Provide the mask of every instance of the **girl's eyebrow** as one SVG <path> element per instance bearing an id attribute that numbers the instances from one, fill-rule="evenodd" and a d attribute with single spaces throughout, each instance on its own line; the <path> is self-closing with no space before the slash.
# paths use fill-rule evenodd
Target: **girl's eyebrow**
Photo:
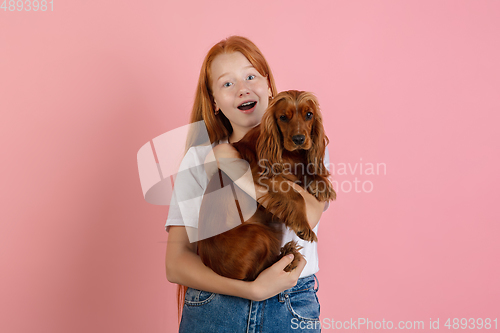
<path id="1" fill-rule="evenodd" d="M 219 80 L 224 76 L 230 74 L 228 73 L 224 73 L 218 77 L 217 80 L 217 81 Z M 254 67 L 253 65 L 249 65 L 244 67 L 242 68 L 244 69 L 251 68 L 255 68 Z"/>

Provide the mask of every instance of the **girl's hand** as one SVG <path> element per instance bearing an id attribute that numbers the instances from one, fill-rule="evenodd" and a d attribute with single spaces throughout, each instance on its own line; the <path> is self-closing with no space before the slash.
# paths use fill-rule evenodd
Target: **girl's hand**
<path id="1" fill-rule="evenodd" d="M 261 301 L 274 296 L 296 285 L 302 271 L 306 264 L 306 260 L 302 259 L 298 262 L 298 266 L 290 272 L 283 271 L 284 269 L 294 258 L 292 254 L 290 254 L 280 259 L 280 260 L 267 269 L 260 273 L 256 280 L 250 283 L 249 293 L 250 294 L 248 298 L 254 301 Z"/>
<path id="2" fill-rule="evenodd" d="M 238 151 L 230 144 L 219 144 L 208 154 L 205 160 L 205 168 L 208 178 L 211 179 L 217 171 L 217 168 L 223 171 L 235 184 L 255 201 L 256 201 L 256 186 L 254 182 L 250 166 L 248 162 L 242 158 Z"/>
<path id="3" fill-rule="evenodd" d="M 207 175 L 209 179 L 216 173 L 218 168 L 226 173 L 231 176 L 246 170 L 248 165 L 246 161 L 242 159 L 239 153 L 231 144 L 224 143 L 216 146 L 211 151 L 207 156 L 205 160 L 205 168 Z"/>
<path id="4" fill-rule="evenodd" d="M 240 154 L 239 153 L 231 144 L 227 143 L 223 143 L 214 147 L 213 151 L 217 158 L 241 158 Z"/>

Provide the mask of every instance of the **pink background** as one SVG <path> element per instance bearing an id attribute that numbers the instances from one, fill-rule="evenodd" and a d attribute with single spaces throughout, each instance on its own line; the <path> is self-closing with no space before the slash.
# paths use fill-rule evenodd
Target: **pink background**
<path id="1" fill-rule="evenodd" d="M 387 172 L 376 175 L 359 174 L 359 170 L 333 176 L 339 183 L 372 182 L 372 192 L 338 191 L 338 199 L 323 216 L 319 234 L 321 318 L 341 320 L 363 317 L 373 321 L 425 321 L 440 318 L 441 331 L 446 318 L 500 318 L 499 219 L 498 198 L 499 178 L 500 62 L 500 2 L 495 0 L 405 1 L 247 1 L 54 1 L 54 12 L 0 11 L 0 108 L 2 117 L 0 135 L 2 143 L 0 241 L 0 331 L 5 332 L 172 332 L 176 330 L 175 287 L 166 281 L 164 269 L 166 207 L 145 203 L 139 182 L 136 155 L 140 147 L 154 137 L 187 123 L 202 58 L 213 44 L 232 33 L 247 36 L 261 48 L 274 72 L 279 90 L 295 89 L 314 91 L 321 104 L 330 141 L 331 158 L 336 168 L 343 163 L 385 163 Z"/>

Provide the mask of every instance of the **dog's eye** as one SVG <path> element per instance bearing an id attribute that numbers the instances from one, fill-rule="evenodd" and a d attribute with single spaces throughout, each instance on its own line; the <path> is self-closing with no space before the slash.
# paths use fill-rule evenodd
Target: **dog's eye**
<path id="1" fill-rule="evenodd" d="M 313 117 L 313 113 L 311 112 L 307 112 L 306 115 L 306 119 L 311 119 Z"/>
<path id="2" fill-rule="evenodd" d="M 289 119 L 285 116 L 287 115 L 282 115 L 278 118 L 282 121 L 286 121 Z"/>

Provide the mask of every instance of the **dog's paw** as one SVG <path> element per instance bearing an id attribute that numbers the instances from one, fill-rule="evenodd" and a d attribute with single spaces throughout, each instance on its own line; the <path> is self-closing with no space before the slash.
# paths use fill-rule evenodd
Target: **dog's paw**
<path id="1" fill-rule="evenodd" d="M 315 196 L 318 201 L 324 202 L 336 199 L 336 194 L 331 183 L 327 178 L 323 177 L 314 177 L 313 179 L 308 181 L 306 185 L 307 191 L 314 196 Z"/>
<path id="2" fill-rule="evenodd" d="M 298 265 L 299 259 L 298 261 L 295 257 L 294 260 L 288 265 L 284 268 L 284 271 L 289 272 L 295 269 Z"/>
<path id="3" fill-rule="evenodd" d="M 306 179 L 305 182 L 305 189 L 311 194 L 321 201 L 320 197 L 321 193 L 319 186 L 318 181 L 314 179 Z"/>
<path id="4" fill-rule="evenodd" d="M 316 235 L 312 229 L 308 226 L 308 227 L 298 231 L 296 231 L 297 236 L 302 239 L 306 241 L 313 242 L 317 242 L 318 240 Z"/>
<path id="5" fill-rule="evenodd" d="M 295 232 L 299 238 L 310 242 L 317 241 L 317 237 L 310 227 L 307 221 L 307 217 L 305 213 L 301 213 L 306 210 L 299 209 L 295 209 L 285 221 L 285 225 Z"/>
<path id="6" fill-rule="evenodd" d="M 302 254 L 299 251 L 302 247 L 298 245 L 295 241 L 291 241 L 287 243 L 281 248 L 280 258 L 291 253 L 294 254 L 294 258 L 291 263 L 287 265 L 284 269 L 284 271 L 289 272 L 295 269 L 298 265 L 298 264 L 303 258 Z"/>
<path id="7" fill-rule="evenodd" d="M 337 199 L 336 198 L 336 193 L 331 186 L 328 190 L 328 191 L 323 192 L 319 192 L 316 197 L 318 201 L 325 202 L 333 200 Z"/>

